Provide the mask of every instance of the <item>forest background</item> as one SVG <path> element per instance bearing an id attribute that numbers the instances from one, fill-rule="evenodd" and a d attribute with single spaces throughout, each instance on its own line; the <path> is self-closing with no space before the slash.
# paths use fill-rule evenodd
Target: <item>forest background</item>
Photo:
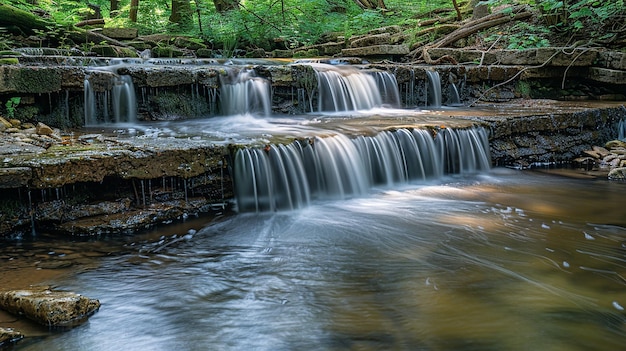
<path id="1" fill-rule="evenodd" d="M 486 1 L 448 0 L 135 0 L 10 0 L 0 5 L 0 50 L 9 50 L 28 41 L 44 46 L 62 48 L 78 47 L 88 53 L 90 45 L 99 44 L 92 41 L 80 43 L 70 40 L 69 31 L 78 27 L 98 25 L 109 27 L 136 28 L 140 35 L 160 34 L 183 35 L 230 54 L 236 53 L 236 48 L 291 49 L 321 42 L 328 33 L 349 37 L 365 33 L 373 29 L 393 25 L 400 25 L 414 42 L 433 40 L 446 31 L 422 30 L 425 24 L 435 28 L 449 26 L 453 20 L 460 26 L 463 21 L 476 15 L 476 10 L 491 12 L 512 5 L 524 5 L 535 13 L 531 19 L 480 33 L 473 44 L 479 43 L 484 47 L 519 49 L 548 46 L 602 46 L 623 49 L 626 36 L 626 11 L 623 0 L 570 0 L 566 1 L 548 0 L 492 0 Z M 24 11 L 44 21 L 44 26 L 20 26 L 19 20 L 11 21 L 14 11 Z"/>

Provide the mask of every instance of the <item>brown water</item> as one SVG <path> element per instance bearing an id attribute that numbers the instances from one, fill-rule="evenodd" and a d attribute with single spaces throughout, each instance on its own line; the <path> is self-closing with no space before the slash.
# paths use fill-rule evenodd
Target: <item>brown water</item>
<path id="1" fill-rule="evenodd" d="M 39 242 L 6 245 L 0 254 L 2 260 L 0 284 L 4 287 L 43 283 L 99 299 L 103 307 L 86 323 L 70 330 L 52 331 L 0 314 L 1 326 L 19 325 L 28 337 L 16 345 L 14 350 L 493 350 L 620 350 L 626 346 L 626 235 L 625 183 L 566 178 L 538 173 L 496 169 L 490 174 L 472 178 L 447 178 L 436 183 L 408 186 L 402 189 L 375 189 L 370 196 L 343 201 L 318 203 L 297 212 L 231 215 L 217 220 L 199 219 L 141 235 L 77 243 L 40 237 Z"/>

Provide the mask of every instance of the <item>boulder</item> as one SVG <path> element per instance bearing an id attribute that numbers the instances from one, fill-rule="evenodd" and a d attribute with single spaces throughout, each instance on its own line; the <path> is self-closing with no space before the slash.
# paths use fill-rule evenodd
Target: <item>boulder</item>
<path id="1" fill-rule="evenodd" d="M 16 290 L 0 292 L 0 308 L 17 315 L 22 315 L 40 324 L 51 327 L 59 327 L 76 325 L 81 323 L 94 313 L 100 308 L 100 302 L 72 292 L 54 291 L 47 288 L 34 288 L 32 289 Z"/>
<path id="2" fill-rule="evenodd" d="M 13 126 L 10 122 L 1 116 L 0 117 L 0 131 L 2 131 L 9 128 L 12 128 Z"/>
<path id="3" fill-rule="evenodd" d="M 39 122 L 36 127 L 36 134 L 41 135 L 49 135 L 47 136 L 54 134 L 54 130 L 52 128 L 41 122 Z"/>

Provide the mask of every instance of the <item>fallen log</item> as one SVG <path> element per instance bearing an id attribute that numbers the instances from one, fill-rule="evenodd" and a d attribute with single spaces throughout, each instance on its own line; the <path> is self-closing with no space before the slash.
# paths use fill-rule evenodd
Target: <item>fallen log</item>
<path id="1" fill-rule="evenodd" d="M 504 12 L 500 12 L 483 17 L 466 23 L 449 34 L 431 44 L 415 48 L 408 56 L 419 59 L 421 57 L 428 63 L 431 61 L 426 52 L 426 49 L 446 47 L 461 39 L 465 38 L 480 31 L 494 27 L 509 22 L 522 20 L 531 17 L 532 13 L 526 10 L 526 6 L 514 6 L 510 11 Z"/>
<path id="2" fill-rule="evenodd" d="M 100 19 L 93 19 L 81 21 L 75 24 L 74 26 L 77 27 L 90 26 L 99 25 L 103 25 L 105 24 L 105 20 L 102 18 L 98 18 Z"/>
<path id="3" fill-rule="evenodd" d="M 68 32 L 69 37 L 76 43 L 96 43 L 96 44 L 104 42 L 108 44 L 127 48 L 131 46 L 112 38 L 106 36 L 102 34 L 95 31 L 85 30 L 81 28 L 75 28 L 75 30 Z"/>
<path id="4" fill-rule="evenodd" d="M 480 21 L 480 22 L 470 26 L 464 26 L 458 29 L 436 42 L 432 47 L 438 48 L 447 46 L 463 38 L 467 37 L 480 31 L 509 22 L 522 20 L 531 17 L 533 13 L 527 12 L 521 12 L 511 17 L 507 13 L 507 15 L 484 21 Z M 482 18 L 486 19 L 490 16 Z"/>

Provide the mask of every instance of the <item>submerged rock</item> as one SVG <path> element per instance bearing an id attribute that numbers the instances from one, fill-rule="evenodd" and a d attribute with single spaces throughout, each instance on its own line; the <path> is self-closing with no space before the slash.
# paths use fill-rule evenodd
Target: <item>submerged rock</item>
<path id="1" fill-rule="evenodd" d="M 47 288 L 15 290 L 0 292 L 0 308 L 17 315 L 22 315 L 42 325 L 53 327 L 73 326 L 83 322 L 100 308 L 100 302 L 72 292 L 54 291 Z"/>
<path id="2" fill-rule="evenodd" d="M 25 336 L 20 332 L 11 328 L 6 328 L 0 327 L 0 347 L 6 346 L 5 345 L 5 344 L 17 341 L 23 338 Z"/>

